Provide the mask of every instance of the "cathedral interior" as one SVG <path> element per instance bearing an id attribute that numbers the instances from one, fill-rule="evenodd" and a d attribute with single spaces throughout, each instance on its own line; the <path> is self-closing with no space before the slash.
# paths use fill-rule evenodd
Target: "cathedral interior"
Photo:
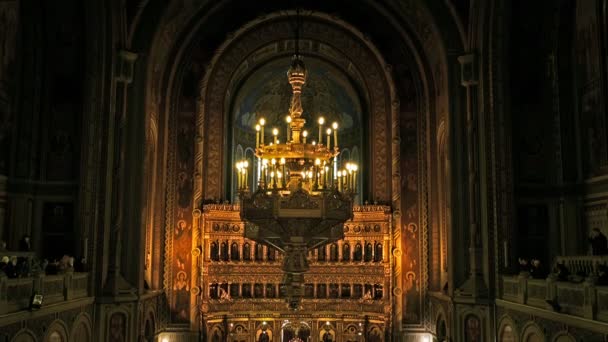
<path id="1" fill-rule="evenodd" d="M 361 341 L 462 342 L 606 342 L 608 333 L 608 0 L 258 0 L 0 0 L 0 342 L 156 341 L 161 342 L 356 342 Z"/>

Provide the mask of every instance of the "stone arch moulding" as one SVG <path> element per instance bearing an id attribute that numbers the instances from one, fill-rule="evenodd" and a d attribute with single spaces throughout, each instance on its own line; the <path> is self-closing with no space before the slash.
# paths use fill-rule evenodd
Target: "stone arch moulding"
<path id="1" fill-rule="evenodd" d="M 80 313 L 75 319 L 70 332 L 70 341 L 80 341 L 77 335 L 79 332 L 78 330 L 80 326 L 84 326 L 89 338 L 87 341 L 92 341 L 93 332 L 92 329 L 92 325 L 90 316 L 86 313 Z"/>
<path id="2" fill-rule="evenodd" d="M 540 341 L 545 341 L 546 339 L 545 334 L 544 334 L 542 329 L 541 328 L 537 323 L 533 322 L 529 322 L 523 327 L 521 337 L 519 340 L 522 342 L 537 341 L 535 340 L 531 340 L 532 336 L 537 335 L 540 339 Z"/>
<path id="3" fill-rule="evenodd" d="M 57 319 L 50 324 L 45 335 L 43 339 L 44 342 L 54 341 L 51 340 L 52 335 L 55 333 L 59 334 L 62 342 L 67 342 L 68 340 L 68 329 L 66 323 L 61 320 Z"/>
<path id="4" fill-rule="evenodd" d="M 433 322 L 435 327 L 435 333 L 438 337 L 440 327 L 439 327 L 438 323 L 442 321 L 445 323 L 446 327 L 446 332 L 447 336 L 450 336 L 450 331 L 451 326 L 448 323 L 449 321 L 444 308 L 442 305 L 436 305 L 437 308 L 435 314 Z"/>
<path id="5" fill-rule="evenodd" d="M 35 335 L 31 330 L 27 329 L 20 329 L 10 341 L 13 342 L 36 342 L 37 340 L 36 336 Z"/>
<path id="6" fill-rule="evenodd" d="M 520 341 L 519 334 L 518 326 L 516 325 L 514 320 L 509 316 L 508 315 L 504 315 L 498 320 L 499 324 L 498 323 L 497 337 L 501 342 L 500 338 L 502 338 L 504 331 L 507 326 L 511 326 L 512 332 L 514 338 L 514 342 L 516 342 Z"/>

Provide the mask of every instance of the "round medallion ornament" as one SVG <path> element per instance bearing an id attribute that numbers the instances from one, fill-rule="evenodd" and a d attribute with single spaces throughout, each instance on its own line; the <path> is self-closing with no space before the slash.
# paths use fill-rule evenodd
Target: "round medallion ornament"
<path id="1" fill-rule="evenodd" d="M 240 228 L 239 226 L 235 224 L 235 225 L 232 226 L 232 231 L 235 232 L 239 232 Z"/>
<path id="2" fill-rule="evenodd" d="M 196 257 L 200 256 L 201 252 L 200 248 L 195 248 L 191 251 L 191 255 L 194 257 Z"/>
<path id="3" fill-rule="evenodd" d="M 374 227 L 374 232 L 380 232 L 381 230 L 381 229 L 380 225 L 376 224 Z"/>
<path id="4" fill-rule="evenodd" d="M 401 255 L 401 249 L 399 248 L 394 248 L 392 252 L 393 256 L 398 257 L 402 256 Z"/>
<path id="5" fill-rule="evenodd" d="M 219 231 L 220 229 L 220 225 L 217 223 L 216 222 L 213 226 L 213 230 L 215 231 Z"/>
<path id="6" fill-rule="evenodd" d="M 199 218 L 201 215 L 202 214 L 200 209 L 195 209 L 192 214 L 194 218 Z"/>
<path id="7" fill-rule="evenodd" d="M 347 233 L 349 230 L 349 226 L 348 225 L 344 225 L 343 231 L 345 232 L 343 233 Z"/>
<path id="8" fill-rule="evenodd" d="M 354 229 L 355 232 L 358 233 L 361 231 L 361 226 L 356 226 Z"/>
<path id="9" fill-rule="evenodd" d="M 229 231 L 230 227 L 229 224 L 225 223 L 224 225 L 223 223 L 222 230 L 226 232 Z"/>
<path id="10" fill-rule="evenodd" d="M 402 295 L 402 289 L 399 287 L 395 287 L 393 290 L 393 295 L 398 297 Z"/>
<path id="11" fill-rule="evenodd" d="M 371 231 L 371 227 L 368 225 L 366 225 L 364 229 L 365 229 L 365 232 L 370 232 Z"/>
<path id="12" fill-rule="evenodd" d="M 198 287 L 194 287 L 191 289 L 191 293 L 194 295 L 198 295 L 200 292 L 200 288 Z"/>

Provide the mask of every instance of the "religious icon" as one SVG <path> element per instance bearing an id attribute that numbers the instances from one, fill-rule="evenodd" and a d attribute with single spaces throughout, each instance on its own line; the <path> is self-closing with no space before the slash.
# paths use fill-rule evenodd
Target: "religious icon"
<path id="1" fill-rule="evenodd" d="M 465 329 L 466 335 L 465 333 L 466 342 L 481 342 L 481 325 L 479 320 L 480 319 L 473 315 L 468 315 L 465 321 Z"/>
<path id="2" fill-rule="evenodd" d="M 125 324 L 126 319 L 124 313 L 115 313 L 110 317 L 109 336 L 109 342 L 124 342 L 125 340 L 126 329 Z"/>
<path id="3" fill-rule="evenodd" d="M 177 274 L 176 280 L 173 287 L 175 298 L 175 310 L 180 318 L 184 319 L 188 319 L 189 299 L 190 301 L 189 294 L 190 289 L 188 281 L 188 275 L 183 271 L 179 271 Z"/>

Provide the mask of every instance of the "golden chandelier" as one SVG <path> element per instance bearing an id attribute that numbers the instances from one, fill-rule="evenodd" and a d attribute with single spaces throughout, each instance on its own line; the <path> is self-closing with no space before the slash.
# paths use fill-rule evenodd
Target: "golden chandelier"
<path id="1" fill-rule="evenodd" d="M 264 131 L 265 119 L 261 118 L 256 126 L 256 139 L 257 189 L 253 192 L 249 180 L 249 162 L 245 160 L 237 161 L 236 167 L 241 219 L 246 222 L 244 237 L 280 250 L 284 253 L 282 268 L 284 272 L 283 280 L 288 308 L 295 310 L 299 309 L 304 292 L 304 274 L 309 268 L 307 260 L 308 251 L 344 238 L 343 225 L 345 221 L 352 218 L 353 199 L 356 193 L 356 178 L 359 166 L 348 162 L 342 170 L 338 166 L 338 122 L 334 123 L 324 131 L 325 118 L 319 117 L 318 141 L 307 142 L 308 132 L 303 129 L 306 121 L 302 116 L 301 92 L 307 76 L 305 65 L 297 53 L 297 43 L 296 39 L 296 53 L 287 74 L 292 90 L 292 97 L 288 115 L 286 119 L 287 129 L 285 143 L 279 142 L 279 128 L 272 128 L 273 141 L 266 141 Z M 327 135 L 323 144 L 323 133 Z"/>

